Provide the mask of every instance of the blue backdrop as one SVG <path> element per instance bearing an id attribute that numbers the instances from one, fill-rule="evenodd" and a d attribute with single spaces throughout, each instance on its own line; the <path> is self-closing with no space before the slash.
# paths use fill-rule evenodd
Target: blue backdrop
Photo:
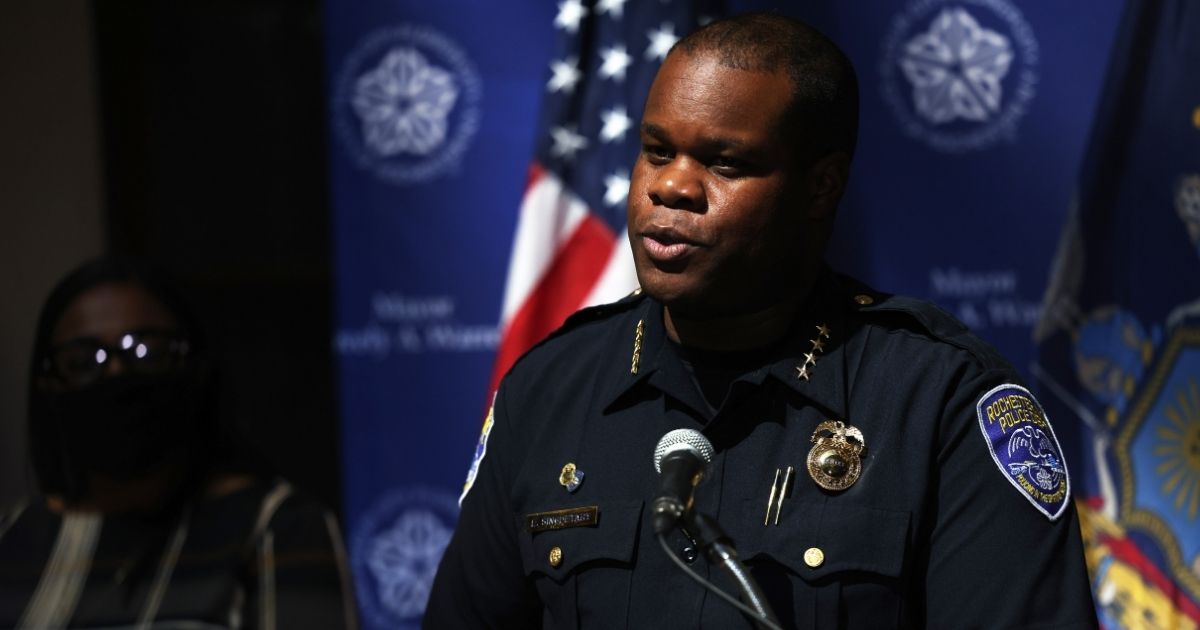
<path id="1" fill-rule="evenodd" d="M 416 626 L 436 563 L 454 522 L 457 500 L 485 410 L 511 239 L 533 149 L 540 102 L 548 79 L 557 3 L 548 0 L 481 3 L 456 0 L 422 3 L 327 0 L 326 14 L 330 160 L 337 286 L 335 346 L 339 367 L 347 530 L 366 628 Z M 786 11 L 816 25 L 841 44 L 858 68 L 862 97 L 860 144 L 830 257 L 834 265 L 884 290 L 929 298 L 945 307 L 1002 350 L 1021 369 L 1028 370 L 1035 356 L 1032 335 L 1053 256 L 1076 186 L 1123 2 L 1099 0 L 1084 5 L 1023 0 L 923 0 L 871 3 L 824 0 Z M 966 37 L 978 52 L 947 65 L 938 56 Z M 731 11 L 770 7 L 765 2 L 731 2 Z"/>

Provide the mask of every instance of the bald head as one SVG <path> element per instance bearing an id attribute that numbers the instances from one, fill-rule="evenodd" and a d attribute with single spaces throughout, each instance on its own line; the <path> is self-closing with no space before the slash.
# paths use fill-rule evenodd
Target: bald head
<path id="1" fill-rule="evenodd" d="M 671 55 L 710 56 L 726 67 L 751 72 L 786 73 L 792 85 L 792 104 L 788 112 L 788 127 L 794 130 L 800 140 L 800 148 L 813 159 L 838 151 L 852 157 L 856 143 L 858 119 L 858 89 L 856 76 L 851 62 L 834 43 L 814 28 L 791 18 L 772 14 L 752 13 L 714 21 L 680 40 L 671 51 Z"/>

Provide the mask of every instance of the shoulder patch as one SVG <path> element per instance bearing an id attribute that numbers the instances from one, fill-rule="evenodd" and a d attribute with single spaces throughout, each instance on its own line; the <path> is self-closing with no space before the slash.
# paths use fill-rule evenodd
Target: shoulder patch
<path id="1" fill-rule="evenodd" d="M 977 414 L 980 428 L 992 458 L 1006 479 L 1035 507 L 1052 521 L 1062 516 L 1070 497 L 1070 484 L 1066 466 L 1060 445 L 1042 407 L 1026 388 L 1013 384 L 1005 384 L 994 388 L 982 396 L 977 404 Z"/>
<path id="2" fill-rule="evenodd" d="M 463 489 L 458 501 L 460 508 L 465 498 L 472 487 L 476 479 L 480 465 L 485 457 L 487 449 L 487 443 L 494 424 L 494 405 L 489 409 L 483 424 L 480 437 L 476 447 Z"/>

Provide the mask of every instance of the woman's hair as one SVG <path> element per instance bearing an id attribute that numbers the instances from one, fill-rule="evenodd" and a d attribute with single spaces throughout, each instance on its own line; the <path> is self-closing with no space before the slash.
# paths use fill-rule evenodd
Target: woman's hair
<path id="1" fill-rule="evenodd" d="M 142 262 L 133 259 L 113 257 L 103 257 L 89 261 L 72 271 L 58 282 L 48 296 L 40 311 L 35 332 L 31 371 L 30 388 L 36 387 L 37 377 L 45 372 L 45 362 L 51 349 L 54 331 L 66 311 L 79 296 L 92 288 L 103 285 L 128 285 L 140 288 L 165 307 L 179 324 L 180 330 L 189 340 L 189 356 L 204 360 L 208 358 L 207 336 L 191 306 L 165 275 Z"/>

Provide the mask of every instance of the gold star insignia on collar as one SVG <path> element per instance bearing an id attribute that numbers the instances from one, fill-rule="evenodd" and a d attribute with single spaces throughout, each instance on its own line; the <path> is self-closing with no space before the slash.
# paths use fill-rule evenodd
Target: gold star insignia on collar
<path id="1" fill-rule="evenodd" d="M 796 367 L 798 380 L 809 381 L 812 373 L 809 371 L 810 366 L 814 368 L 820 355 L 823 351 L 825 342 L 821 339 L 830 339 L 830 329 L 824 324 L 820 324 L 816 326 L 818 332 L 817 337 L 811 340 L 812 348 L 812 352 L 807 353 L 803 353 L 804 359 L 803 364 Z"/>

